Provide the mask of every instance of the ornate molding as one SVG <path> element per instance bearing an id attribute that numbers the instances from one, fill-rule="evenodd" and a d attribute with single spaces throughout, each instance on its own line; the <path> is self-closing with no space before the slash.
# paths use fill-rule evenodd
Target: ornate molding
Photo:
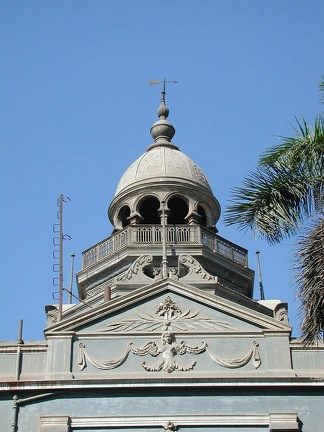
<path id="1" fill-rule="evenodd" d="M 188 276 L 196 276 L 207 281 L 217 281 L 217 277 L 214 276 L 208 273 L 196 259 L 189 255 L 181 254 L 178 259 L 179 273 L 180 278 Z"/>
<path id="2" fill-rule="evenodd" d="M 153 277 L 153 269 L 152 262 L 153 264 L 153 259 L 152 255 L 142 255 L 134 261 L 134 262 L 127 271 L 116 277 L 116 282 L 123 282 L 131 280 L 134 276 L 135 275 L 137 275 L 141 273 L 143 276 L 148 277 L 144 272 L 145 271 L 143 270 L 148 268 Z"/>
<path id="3" fill-rule="evenodd" d="M 58 307 L 53 305 L 49 305 L 45 307 L 47 318 L 47 326 L 54 324 L 58 321 L 59 311 L 58 312 Z"/>
<path id="4" fill-rule="evenodd" d="M 91 298 L 96 296 L 96 295 L 100 294 L 104 291 L 104 287 L 107 286 L 112 286 L 112 284 L 109 284 L 106 283 L 102 284 L 98 287 L 93 288 L 87 291 L 87 300 Z"/>
<path id="5" fill-rule="evenodd" d="M 218 427 L 218 429 L 229 427 L 239 430 L 242 428 L 249 430 L 253 427 L 265 428 L 275 431 L 283 430 L 296 431 L 300 431 L 297 413 L 286 412 L 270 414 L 265 411 L 259 414 L 216 414 L 198 413 L 194 415 L 177 414 L 173 415 L 171 422 L 169 415 L 128 416 L 124 415 L 116 416 L 112 415 L 106 416 L 83 416 L 79 417 L 73 416 L 69 417 L 72 430 L 81 428 L 87 430 L 96 427 L 99 429 L 107 428 L 111 429 L 122 428 L 126 428 L 132 430 L 139 428 L 153 428 L 156 430 L 162 426 L 163 431 L 171 431 L 181 427 L 189 428 L 193 427 L 198 431 L 208 429 L 211 427 Z M 54 420 L 60 416 L 41 416 L 41 424 L 47 424 L 46 419 L 50 419 L 50 425 L 55 424 Z"/>
<path id="6" fill-rule="evenodd" d="M 178 268 L 174 267 L 167 267 L 168 277 L 170 279 L 175 280 L 179 280 L 178 272 Z M 162 280 L 162 268 L 160 267 L 154 267 L 153 272 L 155 282 L 156 281 Z"/>
<path id="7" fill-rule="evenodd" d="M 281 322 L 285 322 L 283 323 L 289 324 L 288 313 L 288 308 L 287 303 L 280 303 L 275 307 L 274 312 L 274 317 L 280 321 Z"/>
<path id="8" fill-rule="evenodd" d="M 164 372 L 171 373 L 175 370 L 185 372 L 192 370 L 196 365 L 197 361 L 191 361 L 187 366 L 183 366 L 181 362 L 176 359 L 176 355 L 183 355 L 187 353 L 197 355 L 206 352 L 214 362 L 223 367 L 233 369 L 243 367 L 253 358 L 254 367 L 258 368 L 262 362 L 257 348 L 259 344 L 254 340 L 249 351 L 244 357 L 235 359 L 223 359 L 215 356 L 209 350 L 206 342 L 203 342 L 201 347 L 194 347 L 190 345 L 185 341 L 181 341 L 178 345 L 175 336 L 169 329 L 161 334 L 161 342 L 158 346 L 155 342 L 149 342 L 141 348 L 134 348 L 131 342 L 127 347 L 124 353 L 118 359 L 110 360 L 100 360 L 93 357 L 87 352 L 83 343 L 79 343 L 79 351 L 77 365 L 81 371 L 87 366 L 86 360 L 98 369 L 107 370 L 115 369 L 123 364 L 131 353 L 137 356 L 143 356 L 150 355 L 154 357 L 162 356 L 153 366 L 147 366 L 144 360 L 141 365 L 146 372 Z"/>

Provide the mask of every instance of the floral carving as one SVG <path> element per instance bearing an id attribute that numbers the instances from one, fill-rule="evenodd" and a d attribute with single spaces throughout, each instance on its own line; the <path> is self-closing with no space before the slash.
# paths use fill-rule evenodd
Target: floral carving
<path id="1" fill-rule="evenodd" d="M 174 176 L 174 175 L 178 176 L 182 175 L 182 177 L 186 178 L 191 177 L 191 174 L 189 165 L 187 160 L 188 158 L 182 154 L 177 152 L 175 158 L 174 152 L 167 152 L 166 157 L 165 164 L 167 171 L 166 175 L 169 175 Z"/>
<path id="2" fill-rule="evenodd" d="M 161 155 L 159 151 L 150 151 L 149 154 L 146 153 L 139 162 L 135 176 L 135 179 L 138 180 L 144 178 L 154 177 L 156 175 L 164 175 L 163 168 L 163 164 L 161 164 Z"/>
<path id="3" fill-rule="evenodd" d="M 206 176 L 199 166 L 197 164 L 193 163 L 193 167 L 197 181 L 201 182 L 201 183 L 205 184 L 205 186 L 209 188 L 209 186 L 208 181 Z"/>
<path id="4" fill-rule="evenodd" d="M 155 314 L 153 314 L 148 310 L 146 314 L 136 311 L 137 318 L 133 318 L 107 324 L 99 327 L 97 331 L 104 332 L 130 332 L 136 330 L 136 332 L 147 331 L 155 331 L 161 329 L 162 331 L 169 327 L 174 331 L 177 330 L 184 331 L 201 329 L 212 330 L 238 330 L 235 326 L 228 322 L 202 316 L 200 316 L 200 311 L 192 311 L 188 308 L 183 312 L 168 295 L 156 308 Z"/>

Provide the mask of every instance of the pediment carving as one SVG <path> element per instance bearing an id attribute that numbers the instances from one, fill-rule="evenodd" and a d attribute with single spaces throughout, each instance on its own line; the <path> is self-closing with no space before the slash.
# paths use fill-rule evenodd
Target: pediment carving
<path id="1" fill-rule="evenodd" d="M 159 344 L 152 340 L 141 347 L 136 347 L 134 340 L 128 343 L 119 359 L 105 360 L 96 358 L 87 351 L 84 343 L 79 343 L 79 352 L 77 364 L 81 372 L 86 366 L 88 361 L 96 368 L 104 370 L 111 370 L 119 367 L 127 360 L 130 354 L 143 357 L 148 355 L 158 358 L 156 362 L 150 365 L 143 361 L 140 366 L 147 372 L 165 372 L 170 373 L 174 371 L 187 372 L 193 370 L 197 363 L 194 359 L 185 365 L 176 358 L 185 354 L 198 355 L 206 353 L 211 360 L 220 366 L 233 369 L 243 367 L 252 359 L 256 369 L 260 366 L 261 360 L 258 348 L 258 342 L 254 341 L 245 355 L 231 359 L 220 357 L 212 352 L 205 341 L 201 342 L 200 346 L 193 346 L 184 340 L 177 342 L 176 331 L 185 331 L 189 329 L 203 327 L 209 329 L 215 328 L 222 329 L 231 327 L 231 324 L 200 316 L 200 311 L 192 311 L 188 309 L 184 311 L 168 296 L 157 305 L 154 314 L 149 311 L 147 315 L 137 312 L 138 319 L 132 320 L 126 320 L 109 324 L 99 328 L 99 332 L 133 332 L 135 329 L 137 333 L 141 330 L 146 332 L 160 329 L 161 338 Z"/>
<path id="2" fill-rule="evenodd" d="M 199 310 L 193 311 L 189 308 L 183 311 L 180 308 L 168 295 L 165 299 L 156 306 L 155 310 L 149 310 L 145 313 L 134 311 L 137 317 L 122 320 L 102 325 L 97 328 L 97 332 L 139 332 L 156 331 L 168 327 L 175 331 L 179 330 L 184 331 L 201 329 L 219 331 L 238 331 L 237 327 L 227 321 L 223 321 L 203 316 Z"/>

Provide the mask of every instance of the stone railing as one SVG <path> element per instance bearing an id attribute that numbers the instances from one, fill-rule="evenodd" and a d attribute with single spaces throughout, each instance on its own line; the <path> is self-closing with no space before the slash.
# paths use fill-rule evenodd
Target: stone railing
<path id="1" fill-rule="evenodd" d="M 131 245 L 143 246 L 154 245 L 162 245 L 162 227 L 159 225 L 131 225 L 126 228 L 111 236 L 83 252 L 83 268 L 86 268 L 92 264 L 101 260 Z M 216 252 L 246 267 L 248 264 L 248 255 L 247 250 L 236 245 L 200 226 L 196 225 L 173 225 L 171 226 L 166 226 L 166 243 L 169 245 L 186 245 L 201 244 L 216 253 Z"/>

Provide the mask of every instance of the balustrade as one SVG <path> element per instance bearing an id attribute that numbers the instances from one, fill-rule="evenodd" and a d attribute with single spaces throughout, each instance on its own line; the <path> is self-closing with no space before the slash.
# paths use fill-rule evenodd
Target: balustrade
<path id="1" fill-rule="evenodd" d="M 101 242 L 89 249 L 83 252 L 83 269 L 98 261 L 115 253 L 129 245 L 158 245 L 162 244 L 163 235 L 162 226 L 158 225 L 131 225 Z M 209 249 L 222 255 L 244 266 L 247 266 L 247 251 L 200 226 L 179 225 L 175 226 L 166 226 L 166 244 L 178 245 L 202 244 Z"/>

